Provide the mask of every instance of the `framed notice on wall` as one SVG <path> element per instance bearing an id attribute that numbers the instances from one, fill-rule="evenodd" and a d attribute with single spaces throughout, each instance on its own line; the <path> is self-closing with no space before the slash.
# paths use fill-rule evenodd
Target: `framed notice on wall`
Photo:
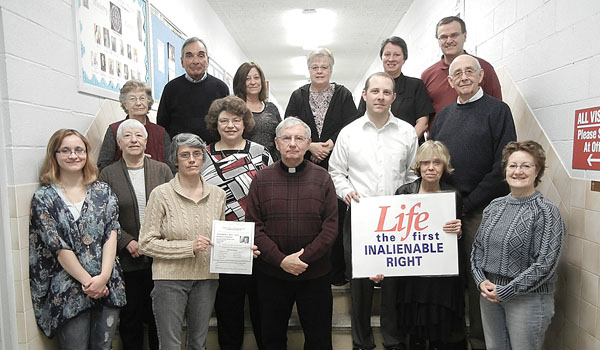
<path id="1" fill-rule="evenodd" d="M 147 18 L 148 4 L 146 0 L 75 0 L 74 6 L 78 53 L 79 91 L 115 99 L 126 80 L 137 79 L 150 83 L 150 62 L 148 52 L 148 22 Z"/>
<path id="2" fill-rule="evenodd" d="M 182 46 L 185 40 L 185 34 L 153 6 L 151 6 L 151 26 L 152 40 L 153 76 L 153 95 L 155 102 L 159 101 L 165 85 L 171 80 L 178 76 L 183 75 L 185 71 L 181 64 L 180 58 Z M 159 103 L 155 103 L 156 108 Z"/>

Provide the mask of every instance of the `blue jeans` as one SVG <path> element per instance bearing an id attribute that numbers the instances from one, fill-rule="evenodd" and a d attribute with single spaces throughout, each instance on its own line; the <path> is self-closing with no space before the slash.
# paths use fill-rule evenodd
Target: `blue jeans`
<path id="1" fill-rule="evenodd" d="M 543 344 L 544 336 L 554 313 L 554 300 L 552 294 L 533 294 L 518 296 L 506 302 L 493 303 L 480 296 L 481 313 L 486 345 L 488 350 L 519 350 L 523 349 L 530 350 L 541 349 Z"/>
<path id="2" fill-rule="evenodd" d="M 112 341 L 114 336 L 119 315 L 120 309 L 108 306 L 98 305 L 91 309 L 86 310 L 70 320 L 58 329 L 58 339 L 63 350 L 108 350 L 112 349 Z"/>
<path id="3" fill-rule="evenodd" d="M 212 313 L 219 280 L 213 279 L 207 280 L 155 280 L 151 295 L 153 302 L 153 308 L 159 341 L 159 349 L 164 350 L 181 350 L 181 337 L 184 315 L 186 315 L 187 324 L 186 349 L 191 350 L 205 350 L 210 317 Z"/>

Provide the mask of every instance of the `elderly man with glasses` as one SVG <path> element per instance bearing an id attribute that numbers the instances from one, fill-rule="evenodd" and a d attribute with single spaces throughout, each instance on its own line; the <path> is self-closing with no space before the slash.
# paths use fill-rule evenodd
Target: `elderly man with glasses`
<path id="1" fill-rule="evenodd" d="M 459 250 L 462 276 L 467 279 L 469 299 L 469 318 L 470 322 L 469 337 L 472 349 L 485 349 L 481 319 L 479 309 L 479 291 L 472 278 L 468 278 L 469 259 L 474 237 L 481 222 L 482 211 L 493 199 L 508 194 L 508 189 L 501 170 L 502 149 L 508 142 L 516 140 L 516 133 L 512 115 L 509 106 L 505 103 L 485 93 L 480 85 L 487 73 L 480 65 L 478 60 L 472 56 L 465 54 L 457 57 L 450 65 L 447 80 L 458 96 L 457 100 L 440 111 L 430 134 L 430 139 L 443 142 L 448 148 L 455 171 L 449 181 L 461 193 L 463 200 L 463 238 Z"/>
<path id="2" fill-rule="evenodd" d="M 288 322 L 295 302 L 305 338 L 304 349 L 332 349 L 332 296 L 329 277 L 330 265 L 329 254 L 337 235 L 338 219 L 336 194 L 331 178 L 325 169 L 303 158 L 311 142 L 311 131 L 307 124 L 295 117 L 287 117 L 276 128 L 275 144 L 281 155 L 281 160 L 257 173 L 250 186 L 246 210 L 246 221 L 255 222 L 255 243 L 261 252 L 255 266 L 262 330 L 263 350 L 286 348 Z"/>

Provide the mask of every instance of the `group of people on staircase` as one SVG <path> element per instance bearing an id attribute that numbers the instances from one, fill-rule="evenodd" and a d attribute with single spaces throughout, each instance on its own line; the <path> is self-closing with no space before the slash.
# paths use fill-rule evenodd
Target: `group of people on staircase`
<path id="1" fill-rule="evenodd" d="M 350 284 L 352 349 L 376 349 L 371 322 L 374 289 L 381 288 L 381 329 L 384 349 L 540 349 L 553 312 L 556 269 L 566 228 L 556 207 L 536 190 L 546 167 L 543 147 L 533 141 L 518 141 L 510 107 L 501 100 L 500 84 L 491 64 L 465 52 L 466 26 L 462 19 L 452 16 L 441 19 L 435 33 L 443 56 L 417 79 L 401 73 L 409 52 L 405 40 L 394 36 L 383 41 L 379 53 L 384 70 L 368 76 L 357 108 L 349 89 L 331 80 L 335 58 L 329 49 L 318 49 L 306 56 L 310 82 L 293 91 L 282 119 L 276 106 L 268 100 L 268 86 L 262 69 L 254 62 L 244 62 L 233 78 L 233 96 L 225 83 L 207 73 L 209 57 L 205 42 L 196 37 L 188 38 L 181 48 L 181 63 L 187 73 L 165 84 L 154 124 L 149 115 L 154 99 L 146 83 L 132 79 L 124 84 L 118 97 L 126 119 L 109 124 L 96 161 L 89 140 L 75 129 L 60 129 L 51 136 L 40 172 L 40 186 L 31 202 L 30 237 L 30 274 L 32 302 L 39 327 L 47 337 L 57 336 L 63 349 L 110 349 L 118 325 L 122 349 L 143 349 L 145 341 L 150 349 L 181 349 L 184 323 L 186 349 L 206 349 L 209 325 L 214 306 L 220 349 L 242 349 L 246 298 L 257 349 L 287 349 L 287 330 L 294 303 L 305 335 L 304 349 L 332 349 L 332 287 Z M 443 233 L 458 240 L 459 274 L 455 276 L 422 276 L 353 278 L 351 240 L 364 232 L 352 232 L 352 208 L 365 197 L 435 193 L 453 191 L 457 216 L 443 225 Z M 210 272 L 213 220 L 254 222 L 253 274 L 215 274 Z"/>

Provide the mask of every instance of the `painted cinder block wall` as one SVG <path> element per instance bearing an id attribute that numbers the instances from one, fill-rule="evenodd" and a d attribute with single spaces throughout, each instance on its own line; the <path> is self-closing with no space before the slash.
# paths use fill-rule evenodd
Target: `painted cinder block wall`
<path id="1" fill-rule="evenodd" d="M 522 112 L 529 106 L 533 119 L 523 119 L 525 127 L 541 127 L 536 137 L 546 136 L 546 146 L 554 150 L 554 174 L 567 173 L 550 179 L 553 186 L 544 189 L 553 201 L 561 202 L 561 210 L 568 224 L 569 233 L 561 267 L 561 288 L 557 298 L 557 316 L 551 328 L 550 349 L 594 349 L 600 347 L 600 294 L 600 233 L 596 227 L 600 219 L 600 194 L 589 191 L 590 179 L 600 180 L 600 172 L 574 170 L 570 168 L 574 110 L 600 105 L 600 81 L 598 68 L 600 47 L 594 25 L 600 18 L 600 3 L 593 0 L 517 0 L 491 1 L 420 0 L 414 2 L 394 33 L 407 39 L 410 55 L 404 70 L 406 75 L 417 76 L 441 56 L 434 35 L 434 24 L 443 16 L 460 13 L 466 19 L 468 31 L 467 50 L 485 58 L 498 68 L 504 67 L 527 103 L 512 107 Z M 34 320 L 29 292 L 28 269 L 28 214 L 30 197 L 37 187 L 38 172 L 48 138 L 57 128 L 70 127 L 86 131 L 104 99 L 78 92 L 72 2 L 68 0 L 0 0 L 0 255 L 2 259 L 0 271 L 0 349 L 36 349 L 55 348 L 39 332 Z M 206 38 L 212 55 L 230 72 L 246 58 L 205 1 L 152 1 L 166 15 L 175 20 L 185 33 Z M 381 64 L 375 54 L 379 44 L 374 42 L 374 60 L 370 71 L 380 70 Z M 355 96 L 360 96 L 360 87 L 356 87 Z"/>
<path id="2" fill-rule="evenodd" d="M 600 106 L 600 49 L 597 26 L 600 16 L 600 2 L 592 0 L 453 0 L 444 1 L 422 0 L 414 2 L 400 22 L 394 33 L 407 41 L 409 57 L 402 71 L 409 76 L 420 77 L 421 72 L 439 59 L 441 54 L 434 35 L 436 23 L 445 16 L 460 14 L 467 24 L 466 50 L 491 62 L 499 73 L 505 99 L 510 105 L 515 119 L 519 139 L 535 139 L 547 149 L 549 168 L 539 189 L 560 208 L 568 230 L 559 271 L 559 289 L 556 294 L 556 314 L 547 335 L 545 349 L 600 349 L 600 228 L 600 193 L 590 191 L 591 180 L 600 180 L 600 171 L 571 169 L 574 120 L 574 110 Z M 373 43 L 374 61 L 363 77 L 363 82 L 370 73 L 381 70 L 381 62 L 377 55 L 380 43 Z M 361 83 L 353 91 L 357 100 L 363 87 Z"/>
<path id="3" fill-rule="evenodd" d="M 28 227 L 30 199 L 38 184 L 39 171 L 48 139 L 57 129 L 68 127 L 84 132 L 89 128 L 105 99 L 78 92 L 77 62 L 73 14 L 73 0 L 0 0 L 0 258 L 0 349 L 49 349 L 57 347 L 39 332 L 34 318 L 29 288 L 28 261 Z M 246 56 L 232 38 L 206 1 L 157 0 L 151 2 L 168 17 L 179 16 L 174 20 L 186 34 L 198 36 L 206 40 L 210 54 L 220 65 L 233 74 L 241 62 L 248 61 Z M 93 134 L 102 138 L 105 130 L 96 130 Z"/>

